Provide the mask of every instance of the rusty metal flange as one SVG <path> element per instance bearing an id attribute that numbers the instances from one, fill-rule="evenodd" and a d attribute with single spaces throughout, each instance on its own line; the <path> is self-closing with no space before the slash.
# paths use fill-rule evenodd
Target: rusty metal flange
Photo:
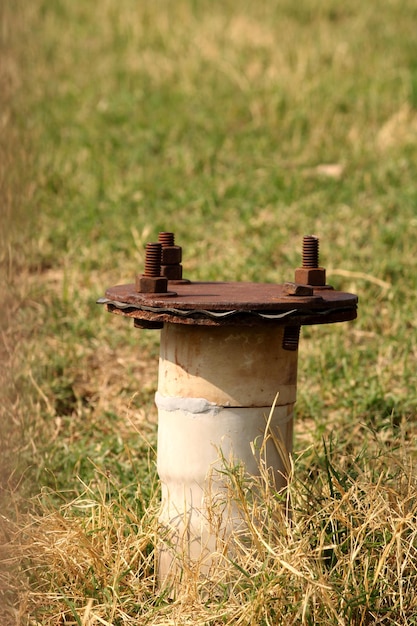
<path id="1" fill-rule="evenodd" d="M 321 288 L 313 289 L 311 295 L 293 295 L 287 285 L 263 283 L 235 282 L 191 282 L 175 285 L 176 294 L 145 294 L 137 292 L 134 284 L 120 285 L 109 288 L 104 297 L 97 302 L 106 305 L 109 311 L 121 315 L 134 318 L 138 326 L 157 328 L 159 324 L 167 323 L 214 325 L 250 325 L 270 323 L 284 325 L 291 323 L 306 325 L 349 321 L 356 318 L 358 297 L 354 294 Z"/>

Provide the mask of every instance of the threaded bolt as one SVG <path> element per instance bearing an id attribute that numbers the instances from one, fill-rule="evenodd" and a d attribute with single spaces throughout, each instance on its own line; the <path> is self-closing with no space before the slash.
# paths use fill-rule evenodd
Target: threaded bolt
<path id="1" fill-rule="evenodd" d="M 161 243 L 162 247 L 169 246 L 174 246 L 175 236 L 174 238 L 174 233 L 168 232 L 160 232 L 158 236 L 158 240 L 160 244 Z"/>
<path id="2" fill-rule="evenodd" d="M 182 250 L 181 246 L 175 246 L 175 240 L 174 233 L 170 232 L 160 232 L 158 236 L 158 240 L 161 244 L 162 248 L 161 259 L 161 274 L 171 281 L 182 281 L 182 267 L 181 263 L 182 259 Z"/>
<path id="3" fill-rule="evenodd" d="M 295 270 L 295 284 L 308 285 L 316 288 L 321 287 L 326 287 L 326 273 L 325 268 L 319 267 L 319 239 L 313 235 L 303 236 L 302 267 Z"/>
<path id="4" fill-rule="evenodd" d="M 283 337 L 282 346 L 284 350 L 292 351 L 296 351 L 298 349 L 300 333 L 301 328 L 298 324 L 293 326 L 285 326 L 284 331 Z"/>
<path id="5" fill-rule="evenodd" d="M 145 260 L 144 277 L 157 277 L 161 276 L 161 263 L 162 247 L 161 243 L 146 243 L 146 253 Z"/>
<path id="6" fill-rule="evenodd" d="M 303 237 L 302 265 L 303 268 L 319 268 L 319 238 L 310 235 Z"/>

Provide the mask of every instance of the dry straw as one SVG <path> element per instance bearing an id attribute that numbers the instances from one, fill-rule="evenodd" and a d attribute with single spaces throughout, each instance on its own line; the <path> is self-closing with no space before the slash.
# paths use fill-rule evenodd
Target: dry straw
<path id="1" fill-rule="evenodd" d="M 417 498 L 416 481 L 410 461 L 382 452 L 382 444 L 373 443 L 373 448 L 355 459 L 348 456 L 330 442 L 307 450 L 289 466 L 291 474 L 288 488 L 278 494 L 272 486 L 270 472 L 261 461 L 259 477 L 247 476 L 243 467 L 225 461 L 221 472 L 227 486 L 226 500 L 232 503 L 244 522 L 229 537 L 219 535 L 218 557 L 208 576 L 198 576 L 198 564 L 189 563 L 181 554 L 181 582 L 174 600 L 167 589 L 158 589 L 155 573 L 155 550 L 159 532 L 157 516 L 159 503 L 157 481 L 142 515 L 134 498 L 115 492 L 111 477 L 98 473 L 94 485 L 84 485 L 83 494 L 69 504 L 49 506 L 46 493 L 36 503 L 37 512 L 28 514 L 16 524 L 2 518 L 2 532 L 8 546 L 9 564 L 17 577 L 15 585 L 10 577 L 1 581 L 10 594 L 15 593 L 15 614 L 9 623 L 18 624 L 24 610 L 30 625 L 74 624 L 80 626 L 104 625 L 219 624 L 413 624 L 417 610 Z M 214 523 L 218 510 L 213 507 L 211 518 Z"/>

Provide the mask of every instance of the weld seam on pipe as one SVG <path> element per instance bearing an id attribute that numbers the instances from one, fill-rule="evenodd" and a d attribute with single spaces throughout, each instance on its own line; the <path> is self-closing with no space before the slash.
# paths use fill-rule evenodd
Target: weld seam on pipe
<path id="1" fill-rule="evenodd" d="M 165 396 L 157 391 L 155 395 L 155 403 L 158 409 L 169 412 L 178 411 L 194 414 L 205 414 L 207 413 L 217 415 L 224 407 L 209 401 L 204 398 L 181 397 L 171 396 Z"/>
<path id="2" fill-rule="evenodd" d="M 206 415 L 217 416 L 221 412 L 229 410 L 234 412 L 238 412 L 245 409 L 251 409 L 259 411 L 264 409 L 266 418 L 270 413 L 272 406 L 242 406 L 218 405 L 203 398 L 197 398 L 170 396 L 165 396 L 157 391 L 155 394 L 155 403 L 158 409 L 167 413 L 180 411 L 182 414 L 201 415 Z M 275 404 L 274 413 L 278 413 L 280 409 L 291 406 L 295 403 Z M 292 414 L 288 414 L 283 418 L 279 419 L 280 423 L 285 423 L 293 418 Z"/>

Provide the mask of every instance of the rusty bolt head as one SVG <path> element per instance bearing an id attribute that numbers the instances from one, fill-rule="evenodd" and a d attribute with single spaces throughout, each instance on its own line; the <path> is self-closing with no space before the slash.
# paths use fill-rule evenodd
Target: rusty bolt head
<path id="1" fill-rule="evenodd" d="M 140 293 L 166 293 L 167 289 L 168 281 L 166 277 L 162 276 L 156 277 L 141 275 L 137 275 L 135 283 L 136 285 L 136 290 Z"/>
<path id="2" fill-rule="evenodd" d="M 161 265 L 177 265 L 181 263 L 182 259 L 182 250 L 181 246 L 162 246 Z"/>
<path id="3" fill-rule="evenodd" d="M 294 296 L 310 296 L 314 295 L 313 287 L 309 285 L 293 283 L 294 282 L 288 282 L 283 285 L 283 290 L 284 294 Z"/>
<path id="4" fill-rule="evenodd" d="M 161 268 L 161 274 L 169 280 L 181 280 L 182 278 L 182 265 L 178 264 L 176 265 L 162 265 Z"/>
<path id="5" fill-rule="evenodd" d="M 326 286 L 326 272 L 325 268 L 321 267 L 315 268 L 308 268 L 304 267 L 302 268 L 297 268 L 295 271 L 295 283 L 302 285 L 319 286 Z"/>

